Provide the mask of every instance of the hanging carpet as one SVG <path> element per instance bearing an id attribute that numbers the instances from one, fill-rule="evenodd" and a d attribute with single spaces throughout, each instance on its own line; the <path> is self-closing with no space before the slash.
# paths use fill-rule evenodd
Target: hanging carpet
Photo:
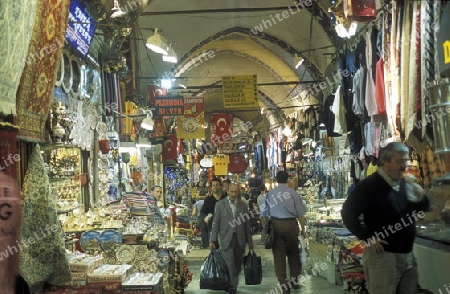
<path id="1" fill-rule="evenodd" d="M 19 88 L 17 94 L 16 103 L 18 124 L 20 128 L 19 137 L 25 140 L 35 142 L 41 142 L 45 141 L 45 125 L 48 117 L 51 98 L 53 94 L 53 90 L 58 67 L 60 62 L 67 24 L 68 12 L 70 1 L 66 0 L 38 0 L 36 9 L 35 22 L 30 43 L 28 50 L 28 55 L 33 61 L 27 62 L 23 71 Z"/>

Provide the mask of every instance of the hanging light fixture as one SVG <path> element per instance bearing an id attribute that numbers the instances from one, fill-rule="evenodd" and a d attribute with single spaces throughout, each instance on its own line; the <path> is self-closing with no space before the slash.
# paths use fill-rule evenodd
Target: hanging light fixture
<path id="1" fill-rule="evenodd" d="M 297 69 L 303 64 L 304 60 L 304 59 L 296 54 L 295 55 L 293 59 L 294 63 L 294 64 L 295 69 Z"/>
<path id="2" fill-rule="evenodd" d="M 147 112 L 147 117 L 143 119 L 143 121 L 141 123 L 141 128 L 148 130 L 153 130 L 154 124 L 153 118 L 152 116 L 152 112 L 150 111 Z"/>
<path id="3" fill-rule="evenodd" d="M 154 35 L 150 36 L 147 40 L 146 44 L 147 48 L 148 48 L 157 53 L 164 54 L 162 55 L 167 55 L 168 53 L 168 48 L 167 41 L 163 36 L 158 33 L 158 29 L 156 27 Z"/>
<path id="4" fill-rule="evenodd" d="M 343 24 L 338 22 L 335 27 L 336 32 L 339 37 L 344 38 L 349 38 L 353 37 L 356 33 L 357 28 L 358 24 L 355 22 L 351 22 L 351 24 L 346 26 L 346 25 Z"/>
<path id="5" fill-rule="evenodd" d="M 173 48 L 173 45 L 169 45 L 169 47 L 167 55 L 162 55 L 163 61 L 171 63 L 176 63 L 178 62 L 178 58 L 176 53 Z"/>

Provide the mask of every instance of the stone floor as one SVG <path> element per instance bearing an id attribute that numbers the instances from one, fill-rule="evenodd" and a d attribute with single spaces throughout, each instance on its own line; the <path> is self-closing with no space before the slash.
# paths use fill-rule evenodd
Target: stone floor
<path id="1" fill-rule="evenodd" d="M 242 271 L 238 288 L 238 293 L 266 294 L 272 294 L 281 293 L 274 273 L 273 260 L 271 250 L 265 250 L 259 241 L 259 237 L 254 235 L 255 251 L 258 256 L 261 256 L 263 268 L 263 280 L 261 284 L 249 286 L 245 285 L 244 273 Z M 298 293 L 317 294 L 315 293 L 324 294 L 343 294 L 345 293 L 343 285 L 335 285 L 328 282 L 325 278 L 312 275 L 305 271 L 308 266 L 303 266 L 303 270 L 305 278 L 303 279 L 304 283 L 300 290 L 291 290 L 292 294 Z M 205 294 L 226 293 L 225 291 L 201 290 L 199 287 L 200 268 L 204 259 L 209 253 L 209 249 L 193 249 L 186 258 L 190 271 L 194 273 L 193 280 L 185 291 L 186 294 L 194 294 L 201 293 Z"/>

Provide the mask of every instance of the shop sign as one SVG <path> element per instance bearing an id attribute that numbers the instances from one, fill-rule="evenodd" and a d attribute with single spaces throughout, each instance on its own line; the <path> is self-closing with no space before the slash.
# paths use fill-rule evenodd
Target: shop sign
<path id="1" fill-rule="evenodd" d="M 438 53 L 439 67 L 441 76 L 446 77 L 450 77 L 450 30 L 448 29 L 450 26 L 450 3 L 446 3 L 443 11 L 441 15 L 439 30 L 437 35 Z"/>
<path id="2" fill-rule="evenodd" d="M 177 119 L 177 137 L 185 139 L 196 139 L 205 137 L 204 120 L 204 97 L 192 97 L 190 98 L 184 98 L 184 105 L 183 116 L 179 116 Z"/>
<path id="3" fill-rule="evenodd" d="M 18 188 L 11 178 L 4 173 L 0 172 L 0 240 L 6 238 L 12 238 L 18 234 L 19 234 L 20 218 L 20 200 L 20 193 Z M 5 246 L 6 249 L 6 243 Z"/>
<path id="4" fill-rule="evenodd" d="M 235 76 L 223 77 L 222 81 L 224 108 L 249 108 L 258 106 L 257 89 L 257 75 L 242 75 L 240 76 Z"/>
<path id="5" fill-rule="evenodd" d="M 94 20 L 85 9 L 78 0 L 71 0 L 69 11 L 69 20 L 68 25 L 66 31 L 66 40 L 78 51 L 84 56 L 88 54 L 94 33 L 96 28 Z"/>
<path id="6" fill-rule="evenodd" d="M 180 96 L 164 96 L 160 97 L 155 97 L 155 111 L 154 115 L 159 116 L 178 116 L 183 115 L 184 111 L 184 98 Z"/>

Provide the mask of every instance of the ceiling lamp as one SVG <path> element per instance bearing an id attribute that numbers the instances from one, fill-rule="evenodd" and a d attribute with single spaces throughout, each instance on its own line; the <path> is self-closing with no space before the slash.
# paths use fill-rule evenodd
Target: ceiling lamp
<path id="1" fill-rule="evenodd" d="M 143 121 L 141 123 L 141 128 L 148 130 L 153 130 L 154 124 L 154 122 L 152 116 L 152 112 L 150 111 L 147 112 L 147 117 L 143 119 Z"/>
<path id="2" fill-rule="evenodd" d="M 112 15 L 109 17 L 113 18 L 122 17 L 127 14 L 126 11 L 125 11 L 120 7 L 119 2 L 118 0 L 114 0 L 114 6 L 111 10 L 113 11 Z"/>
<path id="3" fill-rule="evenodd" d="M 171 89 L 172 87 L 172 80 L 170 79 L 161 79 L 161 88 L 166 89 Z"/>
<path id="4" fill-rule="evenodd" d="M 176 52 L 174 50 L 172 45 L 170 45 L 168 51 L 167 55 L 162 55 L 163 61 L 171 63 L 176 63 L 178 62 L 178 58 Z"/>
<path id="5" fill-rule="evenodd" d="M 349 25 L 345 25 L 343 24 L 338 22 L 335 28 L 337 35 L 342 38 L 350 38 L 356 34 L 357 26 L 358 24 L 355 22 L 351 22 L 351 24 Z"/>
<path id="6" fill-rule="evenodd" d="M 147 39 L 146 46 L 153 51 L 160 54 L 167 55 L 168 53 L 168 47 L 166 39 L 161 35 L 158 33 L 158 29 L 156 27 L 154 35 L 151 36 Z"/>
<path id="7" fill-rule="evenodd" d="M 295 54 L 294 59 L 294 63 L 295 69 L 297 69 L 301 66 L 304 61 L 305 60 L 301 57 L 297 56 L 297 54 Z"/>

